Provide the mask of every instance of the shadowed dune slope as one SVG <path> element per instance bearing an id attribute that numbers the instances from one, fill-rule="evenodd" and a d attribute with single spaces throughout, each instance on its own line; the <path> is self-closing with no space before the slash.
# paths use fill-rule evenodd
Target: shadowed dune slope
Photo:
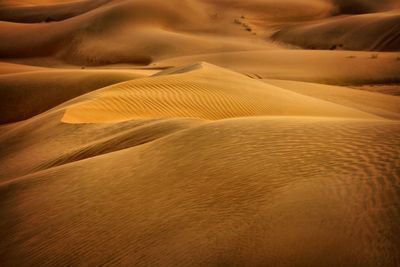
<path id="1" fill-rule="evenodd" d="M 183 129 L 198 125 L 201 121 L 193 119 L 178 119 L 174 118 L 162 120 L 132 120 L 124 122 L 108 124 L 69 124 L 61 123 L 62 111 L 53 110 L 25 121 L 9 126 L 0 137 L 0 177 L 0 181 L 7 181 L 19 176 L 60 165 L 136 146 L 143 144 Z"/>
<path id="2" fill-rule="evenodd" d="M 283 29 L 272 36 L 275 39 L 306 48 L 321 49 L 335 49 L 358 50 L 393 51 L 400 51 L 400 10 L 381 13 L 366 14 L 362 15 L 338 17 L 318 22 L 314 22 L 303 25 L 296 26 L 292 26 Z"/>
<path id="3" fill-rule="evenodd" d="M 90 0 L 82 0 L 80 1 L 73 1 L 64 3 L 54 2 L 51 4 L 47 3 L 43 3 L 44 5 L 24 5 L 16 5 L 0 6 L 0 20 L 5 21 L 25 23 L 29 23 L 48 22 L 58 21 L 66 19 L 85 13 L 102 5 L 111 1 L 109 0 L 98 0 L 94 1 Z"/>
<path id="4" fill-rule="evenodd" d="M 400 261 L 399 202 L 398 173 L 400 162 L 398 158 L 400 131 L 398 122 L 291 118 L 241 118 L 208 123 L 177 132 L 145 144 L 38 172 L 0 184 L 1 199 L 0 204 L 0 261 L 6 265 L 78 265 L 193 266 L 349 266 L 355 267 L 394 266 Z M 80 127 L 79 125 L 63 124 L 56 127 Z M 112 123 L 94 127 L 114 127 Z"/>
<path id="5" fill-rule="evenodd" d="M 108 122 L 148 118 L 183 117 L 188 117 L 214 120 L 234 117 L 267 115 L 274 116 L 320 116 L 354 118 L 379 118 L 377 116 L 354 109 L 306 96 L 273 86 L 231 71 L 206 63 L 197 63 L 189 66 L 180 67 L 162 72 L 155 76 L 127 82 L 99 90 L 76 99 L 67 107 L 62 121 L 71 123 Z"/>
<path id="6" fill-rule="evenodd" d="M 37 70 L 37 71 L 4 75 L 0 75 L 0 123 L 8 123 L 23 120 L 39 114 L 68 100 L 91 91 L 113 84 L 137 78 L 144 77 L 144 75 L 133 72 L 135 71 L 103 70 Z"/>
<path id="7" fill-rule="evenodd" d="M 378 0 L 380 1 L 372 0 L 329 0 L 338 7 L 337 13 L 341 14 L 356 14 L 371 13 L 388 10 L 398 8 L 400 7 L 399 1 L 395 0 Z"/>
<path id="8" fill-rule="evenodd" d="M 389 95 L 400 96 L 400 84 L 382 84 L 380 85 L 366 85 L 356 86 L 352 86 L 352 88 L 362 90 L 364 91 L 375 92 Z"/>

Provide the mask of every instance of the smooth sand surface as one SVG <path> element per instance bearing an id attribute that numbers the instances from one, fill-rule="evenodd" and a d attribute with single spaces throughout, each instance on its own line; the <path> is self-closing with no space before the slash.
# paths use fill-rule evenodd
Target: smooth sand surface
<path id="1" fill-rule="evenodd" d="M 111 1 L 109 0 L 98 0 L 94 1 L 86 0 L 77 0 L 75 1 L 61 1 L 53 2 L 39 1 L 21 2 L 16 1 L 13 3 L 0 5 L 0 20 L 6 21 L 26 23 L 40 23 L 45 22 L 47 23 L 67 19 L 87 12 Z"/>
<path id="2" fill-rule="evenodd" d="M 391 267 L 400 265 L 400 100 L 396 94 L 400 80 L 400 49 L 398 39 L 398 0 L 345 0 L 115 0 L 105 1 L 69 0 L 2 0 L 0 4 L 0 266 L 215 266 Z"/>
<path id="3" fill-rule="evenodd" d="M 387 84 L 396 83 L 400 83 L 400 53 L 379 53 L 376 59 L 373 57 L 375 53 L 369 52 L 349 51 L 303 50 L 274 49 L 272 50 L 229 52 L 197 55 L 173 58 L 168 59 L 157 62 L 154 66 L 164 67 L 188 64 L 193 62 L 204 61 L 223 67 L 232 69 L 245 74 L 256 79 L 266 78 L 275 79 L 301 81 L 323 83 L 327 84 L 344 85 Z"/>
<path id="4" fill-rule="evenodd" d="M 112 70 L 50 70 L 45 70 L 4 75 L 0 75 L 0 112 L 2 115 L 0 119 L 0 123 L 7 123 L 19 121 L 32 117 L 75 97 L 100 88 L 113 84 L 138 78 L 145 77 L 145 75 L 134 71 Z"/>
<path id="5" fill-rule="evenodd" d="M 351 88 L 308 83 L 279 80 L 264 80 L 267 84 L 271 84 L 300 94 L 307 95 L 334 103 L 351 107 L 370 113 L 390 119 L 400 120 L 400 98 L 384 94 L 374 93 L 356 90 L 349 89 Z"/>
<path id="6" fill-rule="evenodd" d="M 327 20 L 309 23 L 304 25 L 287 27 L 274 34 L 273 38 L 282 41 L 311 49 L 329 49 L 334 50 L 338 49 L 355 50 L 397 51 L 400 51 L 400 8 L 399 10 L 380 13 L 364 14 L 355 16 L 343 17 L 338 17 Z M 368 36 L 365 36 L 365 30 L 368 30 Z"/>

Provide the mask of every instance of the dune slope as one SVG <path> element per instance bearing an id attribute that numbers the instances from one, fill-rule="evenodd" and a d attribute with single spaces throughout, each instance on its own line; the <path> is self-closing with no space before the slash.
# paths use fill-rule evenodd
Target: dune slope
<path id="1" fill-rule="evenodd" d="M 159 0 L 149 1 L 139 0 L 141 1 L 114 1 L 81 15 L 55 23 L 35 23 L 31 24 L 0 22 L 0 36 L 10 41 L 0 43 L 0 58 L 49 57 L 55 57 L 75 65 L 102 65 L 116 63 L 127 63 L 147 65 L 155 60 L 167 57 L 211 52 L 261 49 L 269 45 L 264 41 L 258 39 L 234 23 L 232 18 L 214 17 L 208 5 L 195 1 L 163 1 Z M 23 37 L 29 34 L 32 38 L 28 40 Z M 178 4 L 180 9 L 175 8 Z"/>
<path id="2" fill-rule="evenodd" d="M 391 51 L 400 51 L 400 13 L 398 10 L 380 13 L 364 14 L 355 16 L 339 17 L 317 22 L 312 22 L 304 25 L 292 26 L 284 28 L 273 35 L 274 39 L 297 45 L 309 49 L 335 49 L 358 50 Z"/>
<path id="3" fill-rule="evenodd" d="M 62 121 L 71 123 L 106 122 L 145 118 L 190 117 L 204 119 L 221 119 L 234 117 L 267 115 L 274 116 L 317 116 L 369 118 L 379 117 L 353 109 L 309 97 L 266 84 L 238 73 L 206 63 L 195 64 L 168 70 L 153 77 L 130 81 L 106 88 L 83 96 L 73 104 L 67 107 Z"/>
<path id="4" fill-rule="evenodd" d="M 257 79 L 263 78 L 287 80 L 313 82 L 326 84 L 345 85 L 382 84 L 400 83 L 400 62 L 398 53 L 389 53 L 391 52 L 380 53 L 375 59 L 371 52 L 348 51 L 296 50 L 279 49 L 277 50 L 247 51 L 216 53 L 179 57 L 158 61 L 155 66 L 163 67 L 184 65 L 200 61 L 205 61 L 226 68 L 240 72 Z"/>
<path id="5" fill-rule="evenodd" d="M 72 1 L 64 3 L 47 3 L 32 5 L 12 5 L 0 6 L 0 20 L 5 21 L 25 23 L 32 23 L 49 22 L 58 21 L 66 19 L 85 13 L 102 5 L 110 1 L 111 0 L 99 0 L 95 1 L 85 0 L 81 0 L 79 1 Z"/>
<path id="6" fill-rule="evenodd" d="M 66 101 L 73 98 L 91 91 L 113 84 L 142 77 L 145 76 L 131 71 L 95 70 L 50 70 L 45 70 L 4 75 L 0 75 L 0 113 L 2 114 L 0 118 L 0 123 L 8 123 L 26 119 L 41 113 Z"/>
<path id="7" fill-rule="evenodd" d="M 392 172 L 400 167 L 397 155 L 400 139 L 398 122 L 315 119 L 293 119 L 245 118 L 208 123 L 177 132 L 143 145 L 60 166 L 15 179 L 1 184 L 0 231 L 2 235 L 0 260 L 5 264 L 93 265 L 180 266 L 253 266 L 262 265 L 285 266 L 299 264 L 305 266 L 392 266 L 399 261 L 399 204 L 398 177 Z"/>
<path id="8" fill-rule="evenodd" d="M 356 90 L 346 87 L 333 86 L 318 84 L 299 82 L 294 81 L 274 80 L 266 79 L 265 82 L 291 91 L 321 99 L 338 104 L 354 108 L 386 118 L 396 120 L 400 120 L 400 98 L 395 96 L 381 94 L 364 91 Z"/>

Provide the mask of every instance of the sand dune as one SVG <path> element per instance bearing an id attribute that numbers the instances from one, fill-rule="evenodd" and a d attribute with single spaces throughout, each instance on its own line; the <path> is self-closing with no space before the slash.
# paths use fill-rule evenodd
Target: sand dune
<path id="1" fill-rule="evenodd" d="M 67 107 L 65 114 L 62 121 L 72 123 L 107 122 L 146 118 L 183 117 L 188 117 L 213 120 L 236 117 L 269 115 L 274 116 L 319 116 L 365 118 L 374 118 L 374 115 L 294 93 L 277 87 L 267 85 L 259 81 L 231 71 L 205 63 L 196 63 L 198 64 L 181 67 L 153 77 L 135 80 L 113 86 L 88 94 L 77 100 L 77 103 Z"/>
<path id="2" fill-rule="evenodd" d="M 400 84 L 387 84 L 375 85 L 371 84 L 373 85 L 366 85 L 356 86 L 352 86 L 352 88 L 359 89 L 365 91 L 375 92 L 380 93 L 397 96 L 400 96 Z"/>
<path id="3" fill-rule="evenodd" d="M 220 8 L 226 11 L 230 11 L 245 17 L 246 18 L 250 18 L 257 19 L 269 22 L 282 22 L 289 23 L 287 22 L 310 20 L 316 19 L 329 16 L 331 14 L 333 6 L 329 1 L 319 0 L 285 0 L 281 1 L 265 0 L 251 0 L 247 1 L 233 0 L 200 0 L 202 1 Z"/>
<path id="4" fill-rule="evenodd" d="M 204 61 L 240 72 L 257 79 L 262 78 L 313 82 L 327 84 L 348 85 L 383 84 L 400 83 L 400 62 L 398 53 L 379 53 L 378 57 L 374 58 L 372 53 L 368 52 L 348 51 L 323 51 L 278 49 L 280 50 L 246 51 L 206 54 L 172 58 L 156 62 L 155 66 L 163 67 L 189 64 L 200 61 Z"/>
<path id="5" fill-rule="evenodd" d="M 262 264 L 278 266 L 300 265 L 313 266 L 393 266 L 399 259 L 398 229 L 396 225 L 398 198 L 397 181 L 392 172 L 394 166 L 400 167 L 396 156 L 399 146 L 399 126 L 398 122 L 313 119 L 291 119 L 245 118 L 209 123 L 182 131 L 143 145 L 53 168 L 4 183 L 0 187 L 2 199 L 0 228 L 3 234 L 1 260 L 6 265 L 46 264 L 51 265 L 107 264 L 114 265 L 128 264 L 138 266 L 256 266 Z M 68 124 L 61 127 L 77 129 L 74 125 Z"/>
<path id="6" fill-rule="evenodd" d="M 400 6 L 399 2 L 396 0 L 382 0 L 378 1 L 370 0 L 333 0 L 332 2 L 337 6 L 339 14 L 357 14 L 370 13 L 399 8 Z"/>
<path id="7" fill-rule="evenodd" d="M 43 5 L 22 5 L 24 4 L 14 5 L 0 6 L 0 20 L 5 21 L 28 23 L 49 22 L 58 21 L 66 19 L 85 13 L 102 5 L 110 1 L 111 0 L 99 0 L 95 1 L 85 0 L 79 1 L 72 1 L 64 3 L 53 3 L 55 2 L 47 3 L 43 3 Z"/>
<path id="8" fill-rule="evenodd" d="M 0 6 L 0 266 L 207 266 L 274 266 L 279 267 L 298 266 L 391 267 L 400 265 L 400 97 L 366 91 L 373 90 L 395 94 L 400 84 L 399 5 L 397 0 L 169 0 L 1 0 Z"/>
<path id="9" fill-rule="evenodd" d="M 105 86 L 137 78 L 144 77 L 144 75 L 130 71 L 96 70 L 67 70 L 63 71 L 49 70 L 38 71 L 12 74 L 0 76 L 0 112 L 2 115 L 0 119 L 0 123 L 8 123 L 26 119 L 41 113 L 70 99 Z"/>
<path id="10" fill-rule="evenodd" d="M 36 24 L 24 24 L 4 22 L 0 22 L 0 37 L 5 38 L 10 42 L 0 43 L 0 58 L 40 57 L 49 56 L 56 57 L 77 65 L 101 65 L 115 63 L 132 63 L 146 65 L 157 59 L 173 56 L 224 51 L 232 51 L 258 49 L 265 48 L 265 41 L 258 39 L 238 25 L 234 24 L 232 18 L 213 18 L 206 5 L 191 1 L 171 1 L 167 2 L 159 0 L 150 2 L 146 1 L 119 1 L 104 5 L 92 11 L 58 23 Z M 33 37 L 28 40 L 22 37 L 28 34 Z M 175 8 L 177 4 L 182 6 L 181 10 Z M 210 25 L 219 25 L 211 28 Z M 268 46 L 274 47 L 273 43 Z"/>
<path id="11" fill-rule="evenodd" d="M 3 173 L 3 179 L 21 176 L 33 171 L 95 156 L 145 142 L 164 134 L 176 131 L 174 118 L 185 117 L 191 123 L 181 126 L 185 128 L 191 126 L 200 119 L 217 120 L 228 118 L 251 116 L 269 116 L 273 117 L 298 116 L 318 117 L 322 120 L 327 117 L 334 117 L 346 120 L 360 119 L 371 120 L 399 119 L 398 99 L 394 97 L 365 92 L 347 88 L 333 87 L 339 94 L 333 95 L 327 92 L 333 88 L 328 86 L 323 90 L 318 90 L 319 85 L 271 80 L 261 81 L 206 63 L 198 63 L 193 65 L 178 67 L 159 72 L 151 77 L 132 80 L 101 89 L 73 99 L 31 119 L 12 126 L 0 138 L 0 145 L 5 148 L 1 157 Z M 36 155 L 35 159 L 28 160 L 17 160 L 29 158 L 32 153 Z M 170 117 L 165 123 L 157 120 Z M 60 121 L 78 126 L 70 127 Z M 21 140 L 25 140 L 23 150 L 20 144 Z M 112 124 L 96 124 L 99 122 L 107 122 Z M 102 72 L 94 72 L 95 75 Z"/>
<path id="12" fill-rule="evenodd" d="M 392 96 L 381 94 L 355 90 L 345 87 L 332 86 L 292 81 L 274 80 L 267 79 L 265 82 L 291 91 L 316 98 L 321 99 L 338 104 L 354 108 L 386 118 L 398 120 L 400 119 L 400 98 Z"/>
<path id="13" fill-rule="evenodd" d="M 80 2 L 85 0 L 56 0 L 58 1 L 52 0 L 3 0 L 0 5 L 1 6 L 11 7 L 16 6 L 34 6 L 53 5 L 69 3 Z"/>
<path id="14" fill-rule="evenodd" d="M 347 17 L 340 17 L 313 23 L 297 26 L 293 26 L 283 29 L 274 35 L 273 38 L 278 40 L 308 48 L 317 49 L 335 49 L 358 50 L 395 51 L 400 51 L 400 11 L 390 11 L 382 13 L 366 14 Z"/>
<path id="15" fill-rule="evenodd" d="M 43 70 L 43 68 L 34 66 L 32 66 L 17 64 L 2 62 L 0 62 L 0 75 L 7 74 L 17 73 L 34 71 L 41 70 Z"/>
<path id="16" fill-rule="evenodd" d="M 324 92 L 332 88 L 327 86 L 325 90 L 317 90 L 318 85 L 270 80 L 266 82 L 253 79 L 241 74 L 206 63 L 199 63 L 186 66 L 178 67 L 159 72 L 151 77 L 138 79 L 110 86 L 73 99 L 31 119 L 9 127 L 0 138 L 0 144 L 3 148 L 0 158 L 2 173 L 0 177 L 5 180 L 67 163 L 84 159 L 141 144 L 156 139 L 161 136 L 199 124 L 199 119 L 218 120 L 226 118 L 267 115 L 272 117 L 299 116 L 318 117 L 322 120 L 327 117 L 336 117 L 344 120 L 365 119 L 370 120 L 399 119 L 398 98 L 359 91 L 346 88 L 334 87 L 338 92 L 337 97 Z M 69 72 L 80 78 L 80 71 Z M 177 117 L 186 117 L 186 120 L 175 121 Z M 93 71 L 92 75 L 100 75 L 102 71 Z M 93 122 L 107 122 L 111 124 L 98 124 Z M 360 100 L 347 101 L 356 97 Z M 170 116 L 169 120 L 159 120 Z M 110 75 L 110 71 L 103 72 Z M 35 155 L 33 160 L 30 155 Z"/>

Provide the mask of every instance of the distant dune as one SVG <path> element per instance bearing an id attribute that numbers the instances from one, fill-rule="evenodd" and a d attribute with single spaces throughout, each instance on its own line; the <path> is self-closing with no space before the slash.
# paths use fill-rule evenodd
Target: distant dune
<path id="1" fill-rule="evenodd" d="M 383 84 L 400 84 L 400 54 L 396 53 L 380 53 L 377 55 L 371 52 L 343 51 L 304 50 L 296 49 L 291 50 L 287 49 L 270 49 L 259 51 L 247 51 L 216 53 L 196 55 L 172 58 L 156 62 L 155 66 L 164 67 L 188 64 L 199 61 L 205 61 L 211 63 L 243 73 L 253 78 L 258 79 L 265 78 L 287 80 L 302 81 L 342 85 Z"/>
<path id="2" fill-rule="evenodd" d="M 400 11 L 390 11 L 382 13 L 377 13 L 346 17 L 339 17 L 298 26 L 291 26 L 280 31 L 273 36 L 274 39 L 301 46 L 310 49 L 329 49 L 334 50 L 338 49 L 355 50 L 393 51 L 400 51 Z"/>
<path id="3" fill-rule="evenodd" d="M 109 0 L 98 0 L 94 1 L 88 0 L 72 1 L 64 3 L 48 3 L 44 2 L 43 5 L 27 5 L 24 3 L 14 5 L 0 6 L 0 20 L 6 21 L 26 23 L 39 23 L 43 22 L 47 23 L 66 19 L 82 14 L 100 6 L 111 1 Z"/>
<path id="4" fill-rule="evenodd" d="M 332 3 L 336 5 L 338 9 L 338 14 L 355 14 L 370 13 L 388 10 L 398 8 L 400 7 L 400 3 L 396 0 L 382 0 L 378 1 L 372 0 L 332 0 Z"/>
<path id="5" fill-rule="evenodd" d="M 132 63 L 142 65 L 148 65 L 154 60 L 167 57 L 211 52 L 259 49 L 265 48 L 265 44 L 234 23 L 232 18 L 212 17 L 212 13 L 198 11 L 208 9 L 204 4 L 188 1 L 158 1 L 118 1 L 109 3 L 89 12 L 58 23 L 23 24 L 0 22 L 0 36 L 10 41 L 0 44 L 0 57 L 12 58 L 53 56 L 64 60 L 69 63 L 80 65 L 102 65 L 116 63 Z M 28 40 L 23 37 L 28 34 L 33 37 Z M 185 8 L 175 9 L 175 5 L 180 5 Z"/>

